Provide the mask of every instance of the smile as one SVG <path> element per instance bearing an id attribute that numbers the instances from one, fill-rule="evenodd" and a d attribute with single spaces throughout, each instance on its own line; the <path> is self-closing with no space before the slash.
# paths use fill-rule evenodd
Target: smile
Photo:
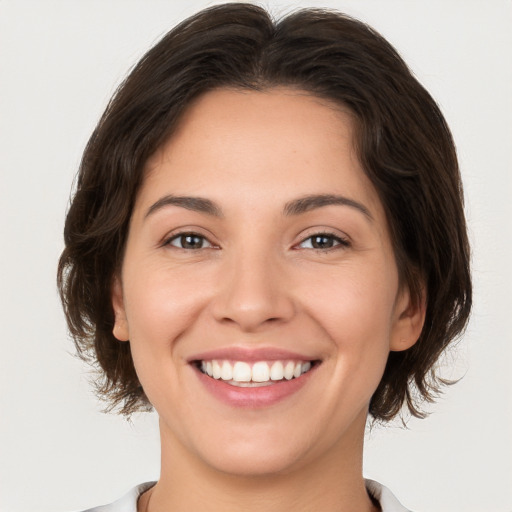
<path id="1" fill-rule="evenodd" d="M 302 354 L 274 347 L 249 348 L 237 346 L 230 346 L 192 355 L 187 361 L 194 370 L 199 382 L 208 393 L 216 399 L 232 408 L 255 409 L 270 407 L 288 399 L 307 386 L 322 365 L 322 360 L 309 354 Z"/>
<path id="2" fill-rule="evenodd" d="M 198 367 L 202 373 L 214 379 L 223 381 L 230 385 L 240 387 L 257 387 L 268 386 L 281 381 L 289 381 L 297 378 L 311 370 L 312 366 L 312 361 L 294 361 L 280 360 L 268 362 L 266 361 L 258 361 L 251 363 L 244 361 L 239 361 L 217 360 L 203 360 L 198 362 Z"/>

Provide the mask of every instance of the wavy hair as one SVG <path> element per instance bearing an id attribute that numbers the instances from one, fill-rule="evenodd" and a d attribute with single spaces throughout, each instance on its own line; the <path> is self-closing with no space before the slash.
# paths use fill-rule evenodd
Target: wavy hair
<path id="1" fill-rule="evenodd" d="M 370 26 L 338 12 L 318 9 L 302 9 L 276 21 L 263 9 L 252 4 L 232 3 L 209 8 L 180 23 L 147 52 L 116 91 L 86 146 L 64 229 L 65 247 L 58 265 L 58 284 L 69 328 L 81 357 L 97 365 L 102 376 L 97 389 L 112 409 L 117 406 L 124 415 L 150 406 L 136 375 L 128 343 L 119 343 L 113 336 L 114 315 L 111 300 L 111 284 L 121 265 L 133 204 L 142 181 L 146 160 L 171 136 L 186 108 L 200 95 L 217 88 L 227 87 L 260 91 L 278 86 L 293 87 L 331 101 L 352 112 L 356 121 L 355 145 L 361 164 L 378 193 L 387 215 L 401 280 L 408 285 L 416 301 L 427 288 L 426 320 L 419 341 L 405 352 L 391 352 L 381 381 L 370 402 L 370 413 L 377 420 L 390 420 L 406 405 L 414 416 L 422 416 L 421 400 L 432 400 L 443 382 L 434 371 L 436 361 L 449 343 L 463 331 L 469 316 L 472 295 L 468 243 L 464 213 L 461 181 L 453 139 L 437 104 L 410 71 L 395 49 Z"/>

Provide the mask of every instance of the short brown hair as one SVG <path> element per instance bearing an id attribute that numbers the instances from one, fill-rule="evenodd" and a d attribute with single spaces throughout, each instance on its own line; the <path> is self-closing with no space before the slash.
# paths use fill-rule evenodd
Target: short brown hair
<path id="1" fill-rule="evenodd" d="M 262 90 L 277 86 L 295 87 L 350 109 L 356 120 L 355 142 L 360 162 L 379 195 L 387 215 L 401 279 L 408 286 L 416 302 L 426 290 L 426 322 L 418 342 L 406 351 L 390 353 L 382 380 L 372 398 L 369 411 L 375 419 L 388 420 L 397 415 L 405 401 L 413 415 L 422 416 L 416 398 L 431 400 L 443 382 L 434 374 L 434 366 L 443 350 L 465 328 L 471 307 L 471 286 L 468 243 L 464 216 L 461 181 L 452 137 L 437 104 L 411 73 L 402 59 L 386 40 L 367 25 L 338 12 L 305 8 L 275 22 L 264 9 L 254 5 L 230 3 L 209 8 L 182 22 L 146 53 L 116 92 L 86 146 L 79 172 L 75 194 L 68 212 L 64 231 L 65 247 L 59 262 L 58 283 L 68 323 L 80 356 L 99 365 L 103 377 L 98 388 L 101 396 L 126 415 L 149 405 L 134 368 L 129 343 L 119 343 L 113 336 L 114 315 L 111 300 L 111 284 L 121 265 L 131 213 L 147 159 L 171 136 L 187 106 L 202 93 L 221 87 Z"/>

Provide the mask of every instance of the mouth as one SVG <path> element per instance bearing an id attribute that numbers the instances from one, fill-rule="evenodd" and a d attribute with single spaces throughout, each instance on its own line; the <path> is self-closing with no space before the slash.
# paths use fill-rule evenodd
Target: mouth
<path id="1" fill-rule="evenodd" d="M 292 360 L 256 361 L 252 362 L 236 360 L 223 360 L 219 359 L 204 360 L 198 360 L 193 362 L 199 371 L 206 376 L 216 380 L 221 381 L 228 385 L 241 388 L 254 388 L 270 386 L 298 379 L 320 363 L 316 360 Z"/>
<path id="2" fill-rule="evenodd" d="M 308 383 L 314 379 L 313 375 L 318 373 L 317 369 L 322 363 L 321 359 L 311 358 L 306 355 L 274 347 L 249 348 L 238 346 L 230 346 L 196 354 L 187 361 L 194 370 L 199 382 L 207 392 L 216 399 L 233 408 L 258 409 L 269 407 L 291 398 L 304 388 L 309 388 Z"/>

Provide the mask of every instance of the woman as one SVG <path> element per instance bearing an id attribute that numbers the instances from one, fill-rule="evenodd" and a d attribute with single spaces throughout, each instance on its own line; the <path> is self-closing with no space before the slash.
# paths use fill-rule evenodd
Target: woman
<path id="1" fill-rule="evenodd" d="M 114 96 L 87 146 L 65 228 L 66 247 L 59 264 L 59 285 L 69 325 L 81 354 L 98 362 L 105 375 L 101 395 L 124 414 L 152 407 L 159 413 L 162 453 L 161 479 L 155 484 L 142 484 L 120 501 L 101 510 L 283 510 L 405 510 L 384 486 L 362 479 L 363 430 L 369 413 L 376 421 L 389 421 L 405 406 L 416 416 L 421 416 L 421 400 L 431 400 L 441 384 L 432 369 L 440 354 L 465 326 L 471 305 L 469 256 L 458 167 L 451 135 L 437 106 L 386 40 L 362 23 L 336 13 L 305 9 L 274 23 L 263 9 L 247 4 L 227 4 L 203 11 L 179 25 L 145 55 Z"/>

